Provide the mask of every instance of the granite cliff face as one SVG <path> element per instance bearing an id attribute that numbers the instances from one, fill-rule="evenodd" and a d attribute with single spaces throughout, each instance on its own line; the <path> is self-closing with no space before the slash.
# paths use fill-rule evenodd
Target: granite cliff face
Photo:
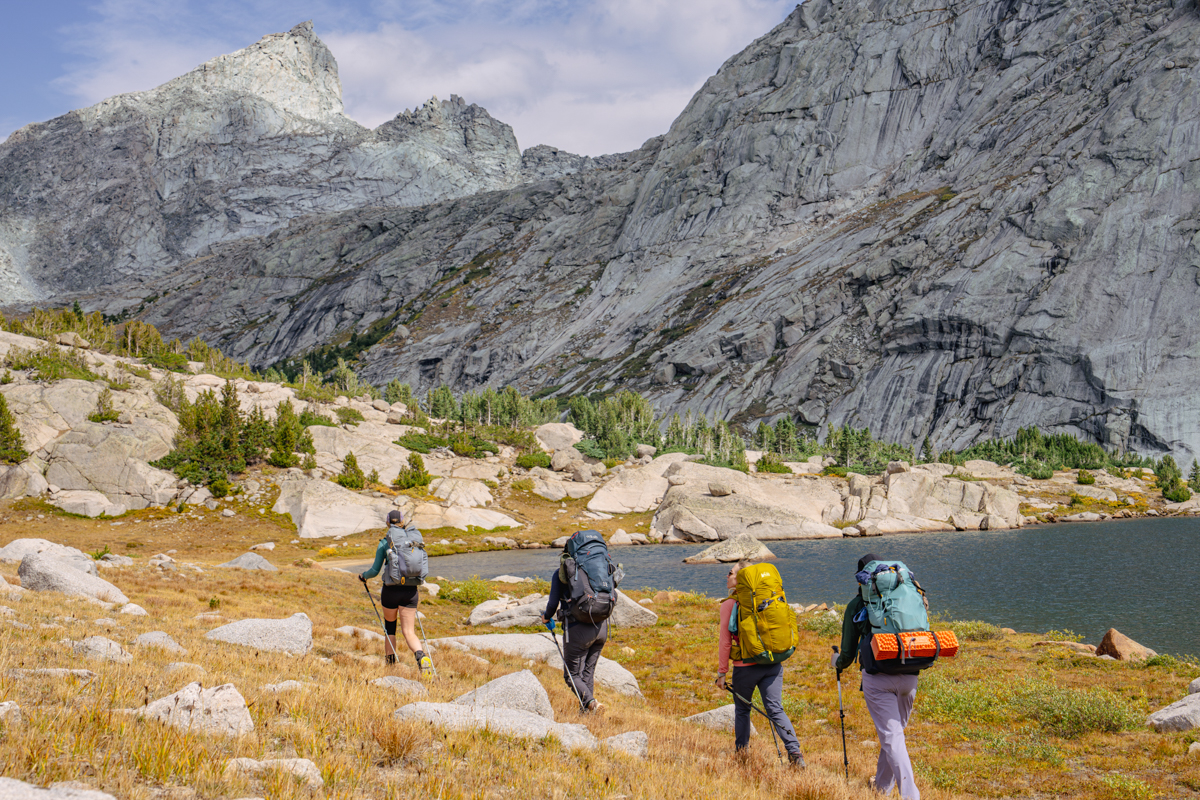
<path id="1" fill-rule="evenodd" d="M 514 383 L 528 389 L 560 385 L 562 393 L 630 387 L 649 392 L 662 410 L 691 408 L 745 421 L 795 412 L 806 423 L 865 425 L 887 439 L 955 447 L 1031 424 L 1145 452 L 1171 451 L 1185 463 L 1200 450 L 1200 416 L 1196 412 L 1200 276 L 1200 104 L 1196 62 L 1200 17 L 1193 1 L 1099 2 L 1084 8 L 1052 0 L 923 5 L 912 0 L 864 4 L 809 0 L 711 77 L 666 134 L 631 153 L 572 166 L 570 157 L 554 153 L 549 171 L 521 167 L 524 183 L 408 207 L 363 207 L 299 219 L 262 237 L 229 238 L 139 286 L 147 319 L 178 335 L 199 335 L 263 366 L 384 321 L 396 332 L 364 353 L 363 372 L 376 382 L 398 377 L 426 388 L 444 380 L 458 389 Z"/>

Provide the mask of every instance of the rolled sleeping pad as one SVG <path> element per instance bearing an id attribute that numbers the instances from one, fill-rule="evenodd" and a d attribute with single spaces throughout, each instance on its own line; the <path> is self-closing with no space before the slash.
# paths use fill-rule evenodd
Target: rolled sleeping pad
<path id="1" fill-rule="evenodd" d="M 915 631 L 895 634 L 891 633 L 873 634 L 871 645 L 873 654 L 876 660 L 883 660 L 901 657 L 908 658 L 937 657 L 952 657 L 958 654 L 959 644 L 954 631 Z"/>

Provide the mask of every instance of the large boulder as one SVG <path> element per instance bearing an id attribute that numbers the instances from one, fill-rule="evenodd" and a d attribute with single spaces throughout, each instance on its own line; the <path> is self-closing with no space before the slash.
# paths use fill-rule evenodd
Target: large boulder
<path id="1" fill-rule="evenodd" d="M 1121 661 L 1144 660 L 1157 655 L 1156 651 L 1142 645 L 1121 633 L 1114 628 L 1110 628 L 1105 634 L 1095 651 L 1097 656 L 1107 655 Z"/>
<path id="2" fill-rule="evenodd" d="M 493 502 L 493 498 L 488 487 L 480 481 L 448 477 L 434 479 L 429 486 L 429 493 L 443 500 L 447 505 L 471 508 L 486 506 Z"/>
<path id="3" fill-rule="evenodd" d="M 218 567 L 251 570 L 278 571 L 277 568 L 260 555 L 256 553 L 245 553 L 235 558 L 228 562 L 218 565 Z"/>
<path id="4" fill-rule="evenodd" d="M 39 468 L 32 461 L 28 460 L 19 464 L 6 466 L 0 464 L 0 499 L 15 499 L 27 496 L 40 496 L 48 490 L 48 484 Z"/>
<path id="5" fill-rule="evenodd" d="M 687 456 L 681 453 L 673 453 L 657 457 L 641 468 L 625 470 L 609 481 L 597 491 L 586 507 L 591 511 L 611 514 L 642 513 L 656 506 L 661 502 L 669 487 L 666 475 L 672 466 L 683 463 Z"/>
<path id="6" fill-rule="evenodd" d="M 297 527 L 299 538 L 341 537 L 367 530 L 386 528 L 386 515 L 394 507 L 389 500 L 361 495 L 326 480 L 299 478 L 281 482 L 279 496 L 272 510 L 276 513 L 290 515 Z"/>
<path id="7" fill-rule="evenodd" d="M 63 490 L 56 493 L 50 497 L 49 503 L 69 513 L 92 518 L 103 516 L 118 517 L 125 513 L 129 509 L 122 503 L 115 503 L 106 495 L 97 491 L 73 490 Z"/>
<path id="8" fill-rule="evenodd" d="M 1159 732 L 1186 732 L 1200 727 L 1200 694 L 1191 694 L 1149 715 L 1146 723 Z"/>
<path id="9" fill-rule="evenodd" d="M 90 556 L 77 548 L 58 544 L 39 538 L 20 538 L 12 541 L 5 546 L 0 548 L 0 563 L 19 563 L 28 555 L 41 553 L 61 559 L 80 560 L 91 560 Z"/>
<path id="10" fill-rule="evenodd" d="M 739 561 L 743 559 L 759 561 L 775 558 L 774 554 L 763 544 L 749 534 L 742 533 L 705 549 L 701 552 L 683 559 L 684 563 L 727 563 Z"/>
<path id="11" fill-rule="evenodd" d="M 245 619 L 216 628 L 205 634 L 207 639 L 295 655 L 305 655 L 312 649 L 312 622 L 305 613 L 297 613 L 286 619 Z"/>
<path id="12" fill-rule="evenodd" d="M 362 471 L 367 474 L 376 469 L 384 482 L 391 482 L 403 467 L 407 466 L 409 450 L 393 443 L 397 434 L 395 427 L 384 423 L 362 422 L 353 430 L 327 426 L 309 426 L 308 431 L 312 437 L 316 453 L 314 457 L 319 467 L 331 473 L 340 472 L 346 455 L 353 451 Z"/>
<path id="13" fill-rule="evenodd" d="M 56 439 L 46 450 L 46 481 L 66 491 L 99 492 L 114 504 L 136 509 L 169 504 L 178 492 L 176 475 L 153 467 L 149 463 L 166 455 L 172 448 L 172 440 L 163 438 L 164 431 L 157 426 L 137 425 L 108 425 L 86 422 Z"/>
<path id="14" fill-rule="evenodd" d="M 0 777 L 0 799 L 5 800 L 116 800 L 113 795 L 97 790 L 77 788 L 73 786 L 65 786 L 53 785 L 48 788 L 39 787 L 13 778 Z"/>
<path id="15" fill-rule="evenodd" d="M 183 730 L 230 737 L 241 737 L 252 733 L 255 727 L 244 699 L 233 684 L 226 684 L 206 690 L 198 683 L 192 683 L 177 692 L 150 703 L 138 712 L 142 716 L 159 720 L 169 725 Z"/>
<path id="16" fill-rule="evenodd" d="M 536 429 L 534 435 L 541 447 L 547 452 L 551 453 L 564 450 L 572 450 L 573 446 L 584 438 L 584 433 L 570 423 L 547 423 Z"/>
<path id="17" fill-rule="evenodd" d="M 114 585 L 102 579 L 81 571 L 72 565 L 71 561 L 43 553 L 26 555 L 21 561 L 18 571 L 24 589 L 32 591 L 55 591 L 72 596 L 85 597 L 121 605 L 129 604 L 129 599 Z"/>
<path id="18" fill-rule="evenodd" d="M 455 699 L 454 703 L 478 707 L 491 707 L 517 709 L 530 712 L 554 721 L 554 711 L 547 692 L 530 670 L 523 670 L 499 677 L 478 688 Z"/>
<path id="19" fill-rule="evenodd" d="M 438 727 L 453 730 L 489 730 L 495 733 L 516 737 L 539 739 L 552 735 L 568 749 L 596 749 L 597 741 L 584 725 L 557 723 L 538 714 L 528 711 L 492 706 L 466 705 L 455 703 L 437 703 L 419 702 L 401 707 L 393 715 L 399 720 L 425 720 Z"/>
<path id="20" fill-rule="evenodd" d="M 611 625 L 618 627 L 652 627 L 658 622 L 658 616 L 648 608 L 634 601 L 622 592 L 617 591 L 617 603 L 610 618 Z"/>
<path id="21" fill-rule="evenodd" d="M 760 540 L 783 539 L 836 538 L 843 536 L 840 530 L 822 521 L 830 507 L 838 508 L 837 519 L 841 519 L 842 496 L 827 482 L 808 479 L 797 482 L 759 479 L 737 471 L 691 462 L 682 461 L 671 464 L 666 473 L 667 478 L 681 481 L 670 487 L 652 522 L 652 532 L 674 541 L 712 541 L 728 539 L 746 532 Z M 708 490 L 712 484 L 718 484 L 731 491 L 723 496 L 715 496 Z"/>
<path id="22" fill-rule="evenodd" d="M 1188 690 L 1189 694 L 1200 694 L 1200 678 L 1195 678 L 1189 685 Z"/>

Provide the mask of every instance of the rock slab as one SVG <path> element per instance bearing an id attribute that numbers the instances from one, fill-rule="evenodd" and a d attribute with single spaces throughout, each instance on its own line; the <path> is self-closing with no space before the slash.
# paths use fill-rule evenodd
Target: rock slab
<path id="1" fill-rule="evenodd" d="M 62 786 L 40 787 L 10 778 L 0 777 L 0 797 L 4 800 L 116 800 L 113 795 L 101 791 Z"/>
<path id="2" fill-rule="evenodd" d="M 600 742 L 601 747 L 625 753 L 640 759 L 645 759 L 648 754 L 649 737 L 644 731 L 631 731 L 606 738 Z"/>
<path id="3" fill-rule="evenodd" d="M 204 634 L 208 639 L 294 655 L 304 655 L 310 651 L 313 645 L 311 620 L 303 613 L 297 613 L 286 619 L 246 619 L 224 625 Z"/>
<path id="4" fill-rule="evenodd" d="M 24 589 L 35 591 L 57 591 L 67 595 L 90 598 L 123 605 L 129 603 L 129 599 L 114 585 L 104 580 L 80 571 L 63 559 L 44 553 L 26 555 L 21 561 L 18 571 Z"/>
<path id="5" fill-rule="evenodd" d="M 732 733 L 734 731 L 735 711 L 734 705 L 730 704 L 684 718 L 683 721 L 698 724 L 719 731 Z M 752 722 L 751 727 L 751 734 L 756 736 L 757 732 Z"/>
<path id="6" fill-rule="evenodd" d="M 556 723 L 534 712 L 501 707 L 465 705 L 454 703 L 438 703 L 418 702 L 401 707 L 395 713 L 396 719 L 425 720 L 436 726 L 453 730 L 490 730 L 499 734 L 524 738 L 542 738 L 553 734 L 566 748 L 593 750 L 597 748 L 597 740 L 585 726 L 577 724 Z"/>
<path id="7" fill-rule="evenodd" d="M 256 553 L 245 553 L 228 562 L 218 565 L 219 567 L 252 570 L 277 571 L 277 568 L 260 555 Z"/>
<path id="8" fill-rule="evenodd" d="M 729 563 L 739 561 L 743 559 L 759 561 L 775 558 L 774 554 L 761 542 L 748 533 L 741 533 L 707 548 L 699 553 L 683 559 L 684 563 Z"/>
<path id="9" fill-rule="evenodd" d="M 554 711 L 547 692 L 530 670 L 523 670 L 493 680 L 473 691 L 462 695 L 453 701 L 457 704 L 483 708 L 507 708 L 530 712 L 554 721 Z"/>
<path id="10" fill-rule="evenodd" d="M 77 656 L 116 663 L 125 664 L 131 663 L 133 659 L 132 655 L 126 651 L 116 642 L 101 636 L 93 636 L 72 643 L 72 651 Z"/>

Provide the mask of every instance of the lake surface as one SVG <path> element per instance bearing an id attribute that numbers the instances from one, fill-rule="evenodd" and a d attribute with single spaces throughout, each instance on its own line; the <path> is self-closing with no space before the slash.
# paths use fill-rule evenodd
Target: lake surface
<path id="1" fill-rule="evenodd" d="M 858 558 L 868 552 L 907 563 L 929 593 L 931 611 L 956 619 L 977 619 L 1027 632 L 1071 629 L 1095 645 L 1110 626 L 1161 653 L 1200 655 L 1200 617 L 1195 582 L 1190 577 L 1200 563 L 1200 518 L 1150 519 L 1128 521 L 1048 525 L 1011 531 L 905 534 L 874 538 L 766 542 L 775 555 L 790 603 L 847 602 L 857 587 L 852 576 Z M 647 587 L 703 592 L 715 597 L 725 595 L 724 581 L 729 565 L 686 565 L 681 560 L 704 549 L 701 545 L 663 545 L 617 548 L 611 552 L 627 573 L 623 586 L 632 590 Z M 559 549 L 502 551 L 431 558 L 430 574 L 459 580 L 476 574 L 488 579 L 501 574 L 548 577 L 557 565 Z"/>

